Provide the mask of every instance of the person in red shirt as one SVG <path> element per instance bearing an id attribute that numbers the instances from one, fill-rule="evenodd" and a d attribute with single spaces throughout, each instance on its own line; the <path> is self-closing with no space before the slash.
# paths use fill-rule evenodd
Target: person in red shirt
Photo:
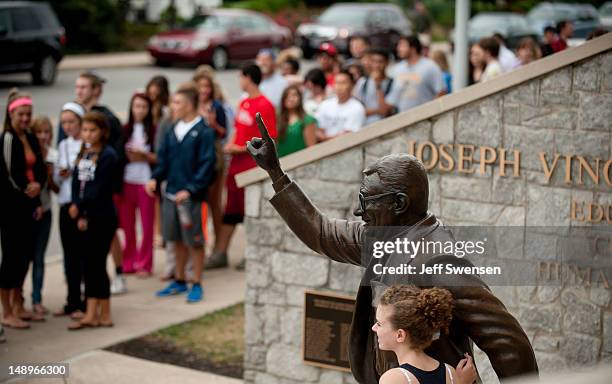
<path id="1" fill-rule="evenodd" d="M 235 175 L 257 166 L 254 160 L 247 152 L 246 143 L 254 137 L 261 137 L 255 118 L 256 113 L 260 113 L 268 128 L 272 138 L 276 138 L 277 134 L 276 127 L 276 116 L 274 107 L 270 101 L 260 92 L 259 87 L 262 77 L 261 71 L 257 65 L 249 64 L 242 69 L 240 76 L 240 87 L 248 96 L 240 102 L 236 115 L 233 135 L 224 147 L 224 152 L 231 155 L 231 159 L 226 180 L 227 199 L 223 219 L 223 225 L 219 234 L 218 249 L 214 250 L 208 263 L 216 263 L 227 260 L 227 250 L 236 226 L 243 221 L 245 204 L 244 188 L 238 188 L 235 181 Z M 244 260 L 236 268 L 244 269 Z"/>
<path id="2" fill-rule="evenodd" d="M 572 37 L 574 29 L 573 25 L 570 21 L 566 20 L 561 20 L 563 21 L 558 22 L 556 28 L 557 28 L 558 38 L 551 43 L 552 48 L 555 53 L 564 50 L 568 47 L 567 40 Z"/>
<path id="3" fill-rule="evenodd" d="M 321 44 L 318 50 L 317 60 L 321 70 L 325 73 L 326 80 L 329 87 L 333 87 L 335 75 L 334 70 L 338 62 L 338 53 L 336 47 L 330 43 L 326 42 Z"/>

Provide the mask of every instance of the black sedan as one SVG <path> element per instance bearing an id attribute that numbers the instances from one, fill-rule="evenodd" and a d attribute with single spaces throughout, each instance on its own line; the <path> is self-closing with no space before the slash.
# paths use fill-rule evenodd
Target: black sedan
<path id="1" fill-rule="evenodd" d="M 0 53 L 0 73 L 30 72 L 34 84 L 48 85 L 53 83 L 56 77 L 58 63 L 62 60 L 64 45 L 66 41 L 65 30 L 60 24 L 50 5 L 45 3 L 22 1 L 12 1 L 8 2 L 0 2 Z"/>
<path id="2" fill-rule="evenodd" d="M 311 57 L 322 42 L 331 42 L 342 53 L 348 53 L 348 42 L 352 36 L 367 36 L 373 46 L 393 52 L 400 36 L 410 34 L 412 29 L 411 24 L 399 7 L 395 4 L 377 3 L 337 3 L 327 9 L 312 23 L 301 24 L 296 30 L 296 45 L 302 49 L 305 57 Z"/>

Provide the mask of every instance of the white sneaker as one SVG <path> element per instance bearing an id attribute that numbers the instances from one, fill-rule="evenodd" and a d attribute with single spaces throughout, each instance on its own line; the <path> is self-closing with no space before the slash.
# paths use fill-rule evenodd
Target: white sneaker
<path id="1" fill-rule="evenodd" d="M 123 275 L 116 275 L 113 279 L 111 283 L 111 287 L 110 288 L 111 294 L 116 295 L 125 294 L 127 291 L 127 286 L 125 278 Z"/>

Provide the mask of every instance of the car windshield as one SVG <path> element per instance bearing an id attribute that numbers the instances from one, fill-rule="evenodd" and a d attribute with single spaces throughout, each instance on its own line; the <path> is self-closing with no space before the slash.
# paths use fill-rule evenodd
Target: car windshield
<path id="1" fill-rule="evenodd" d="M 536 8 L 529 12 L 528 17 L 532 19 L 557 20 L 568 19 L 572 17 L 570 9 L 562 8 L 540 7 L 542 8 Z"/>
<path id="2" fill-rule="evenodd" d="M 327 10 L 318 18 L 318 22 L 322 24 L 335 25 L 353 25 L 355 26 L 364 25 L 368 14 L 368 9 L 351 7 L 332 7 Z"/>
<path id="3" fill-rule="evenodd" d="M 469 24 L 470 29 L 475 30 L 481 30 L 485 31 L 494 30 L 498 30 L 506 27 L 509 22 L 507 18 L 503 16 L 490 15 L 476 16 Z"/>
<path id="4" fill-rule="evenodd" d="M 187 29 L 196 29 L 199 31 L 215 31 L 224 30 L 228 28 L 231 23 L 231 18 L 226 16 L 210 15 L 199 15 L 186 22 L 182 26 L 182 28 Z"/>
<path id="5" fill-rule="evenodd" d="M 612 16 L 612 3 L 607 3 L 601 8 L 600 9 L 600 14 L 603 16 Z"/>

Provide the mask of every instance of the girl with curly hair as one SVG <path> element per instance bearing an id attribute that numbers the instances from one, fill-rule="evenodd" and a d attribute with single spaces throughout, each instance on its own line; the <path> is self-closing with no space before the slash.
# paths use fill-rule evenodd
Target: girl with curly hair
<path id="1" fill-rule="evenodd" d="M 396 285 L 387 289 L 381 297 L 376 312 L 376 322 L 372 328 L 377 337 L 379 349 L 383 351 L 391 351 L 395 353 L 400 366 L 389 370 L 382 375 L 379 382 L 383 384 L 440 384 L 471 383 L 475 377 L 475 373 L 458 375 L 454 368 L 426 354 L 425 350 L 440 333 L 447 333 L 452 318 L 453 304 L 453 299 L 451 294 L 448 290 L 440 288 L 421 289 L 415 286 L 403 285 Z M 471 359 L 469 355 L 459 363 L 458 369 L 465 371 L 466 364 L 471 369 Z"/>

